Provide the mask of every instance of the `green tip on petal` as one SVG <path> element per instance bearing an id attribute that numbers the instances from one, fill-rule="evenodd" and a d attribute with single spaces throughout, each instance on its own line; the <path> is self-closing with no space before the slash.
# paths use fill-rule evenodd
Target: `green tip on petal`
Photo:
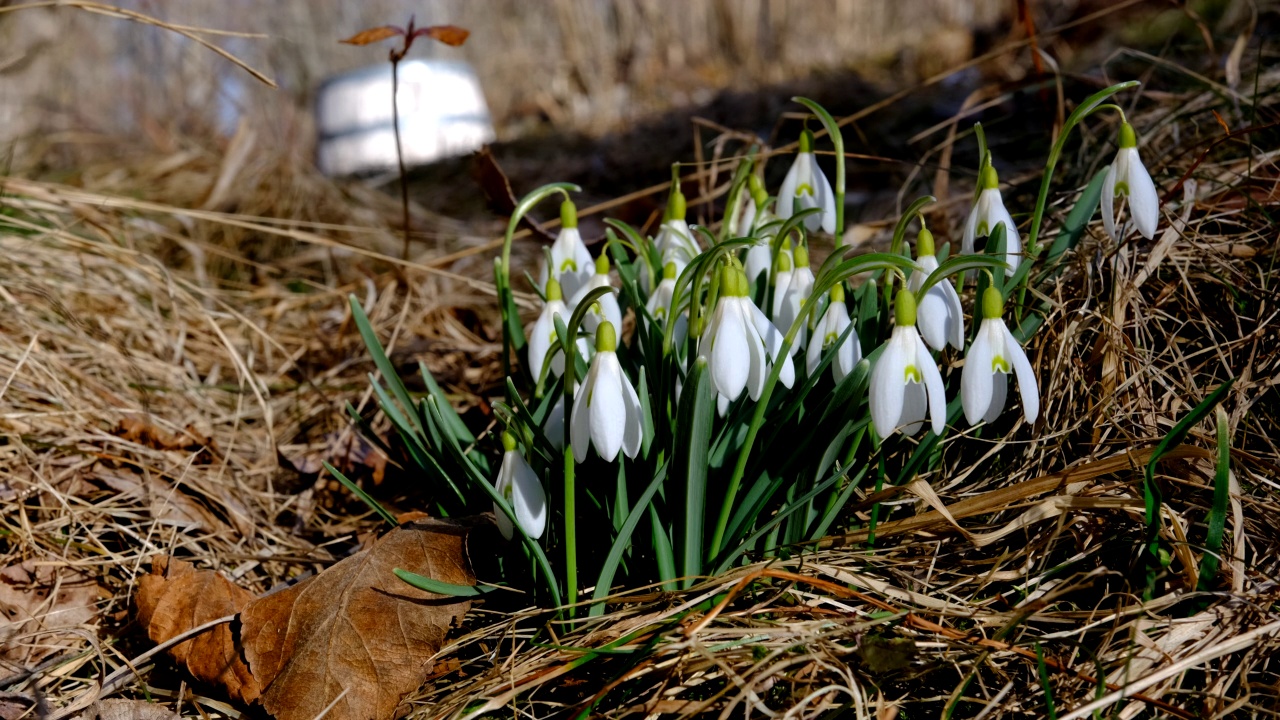
<path id="1" fill-rule="evenodd" d="M 799 152 L 804 153 L 808 153 L 812 152 L 814 137 L 813 133 L 806 128 L 802 133 L 799 140 Z"/>
<path id="2" fill-rule="evenodd" d="M 830 290 L 829 294 L 831 302 L 836 303 L 844 303 L 846 298 L 844 288 L 842 283 L 837 283 Z"/>
<path id="3" fill-rule="evenodd" d="M 566 199 L 561 204 L 560 210 L 561 224 L 563 228 L 578 228 L 578 222 L 576 205 L 570 200 Z"/>
<path id="4" fill-rule="evenodd" d="M 992 286 L 988 286 L 983 294 L 982 301 L 982 310 L 984 319 L 993 318 L 999 318 L 1003 316 L 1004 299 L 1000 291 Z"/>
<path id="5" fill-rule="evenodd" d="M 917 258 L 935 255 L 936 252 L 935 247 L 934 238 L 931 232 L 926 228 L 921 228 L 917 238 Z"/>
<path id="6" fill-rule="evenodd" d="M 999 188 L 999 180 L 997 172 L 992 165 L 988 163 L 982 169 L 980 175 L 980 185 L 982 190 L 993 189 Z"/>
<path id="7" fill-rule="evenodd" d="M 802 244 L 796 247 L 793 253 L 795 267 L 809 267 L 810 263 L 808 253 L 805 245 Z"/>
<path id="8" fill-rule="evenodd" d="M 792 271 L 792 264 L 791 257 L 785 253 L 780 253 L 775 260 L 775 271 L 778 273 Z"/>
<path id="9" fill-rule="evenodd" d="M 663 280 L 669 279 L 673 280 L 677 278 L 677 269 L 676 264 L 672 261 L 668 261 L 663 268 Z"/>
<path id="10" fill-rule="evenodd" d="M 563 298 L 561 284 L 554 278 L 549 278 L 546 284 L 545 291 L 546 297 L 548 302 L 555 300 L 562 300 Z"/>
<path id="11" fill-rule="evenodd" d="M 595 273 L 598 275 L 607 275 L 610 271 L 610 262 L 608 256 L 602 252 L 595 260 Z"/>
<path id="12" fill-rule="evenodd" d="M 898 291 L 895 300 L 895 319 L 896 325 L 900 327 L 913 326 L 916 324 L 917 306 L 914 295 L 909 290 L 903 289 Z"/>
<path id="13" fill-rule="evenodd" d="M 597 352 L 616 352 L 617 341 L 615 328 L 611 322 L 607 321 L 601 321 L 596 330 L 595 346 Z"/>
<path id="14" fill-rule="evenodd" d="M 1134 148 L 1137 144 L 1136 134 L 1132 126 L 1127 122 L 1123 122 L 1120 128 L 1118 142 L 1120 148 Z"/>
<path id="15" fill-rule="evenodd" d="M 501 432 L 501 441 L 503 446 L 504 452 L 510 452 L 516 449 L 517 445 L 516 439 L 512 433 L 508 431 Z"/>

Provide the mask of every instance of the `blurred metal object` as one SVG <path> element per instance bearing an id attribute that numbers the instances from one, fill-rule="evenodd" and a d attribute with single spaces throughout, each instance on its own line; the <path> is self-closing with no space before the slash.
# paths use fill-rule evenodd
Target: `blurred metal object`
<path id="1" fill-rule="evenodd" d="M 467 63 L 456 61 L 414 59 L 400 62 L 398 102 L 404 159 L 407 166 L 419 165 L 470 152 L 495 139 L 493 124 L 477 76 Z M 317 162 L 322 172 L 333 177 L 395 171 L 397 163 L 392 106 L 392 70 L 388 62 L 328 78 L 319 88 L 316 106 L 318 134 Z"/>

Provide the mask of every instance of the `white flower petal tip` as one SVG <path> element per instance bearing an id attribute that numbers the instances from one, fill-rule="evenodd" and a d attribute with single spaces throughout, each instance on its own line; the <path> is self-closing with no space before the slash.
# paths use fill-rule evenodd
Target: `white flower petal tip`
<path id="1" fill-rule="evenodd" d="M 1030 424 L 1038 419 L 1039 405 L 1038 384 L 1032 367 L 1025 353 L 999 315 L 984 319 L 966 357 L 961 380 L 961 398 L 966 420 L 972 425 L 982 422 L 993 422 L 1001 413 L 1007 396 L 1008 374 L 1013 373 L 1017 381 L 1025 419 Z"/>
<path id="2" fill-rule="evenodd" d="M 948 344 L 958 350 L 964 350 L 964 313 L 960 298 L 950 280 L 943 278 L 928 289 L 924 296 L 920 298 L 917 313 L 917 326 L 922 337 L 931 348 L 941 352 Z M 931 236 L 927 246 L 928 252 L 922 251 L 908 282 L 908 288 L 914 293 L 918 293 L 928 276 L 939 267 L 933 252 Z"/>
<path id="3" fill-rule="evenodd" d="M 547 518 L 547 506 L 546 495 L 539 478 L 515 447 L 509 436 L 504 433 L 504 444 L 510 447 L 504 454 L 495 488 L 510 506 L 521 529 L 532 539 L 539 539 L 545 530 Z M 503 536 L 510 541 L 514 535 L 515 527 L 505 512 L 495 502 L 494 509 L 498 527 Z"/>
<path id="4" fill-rule="evenodd" d="M 571 444 L 576 462 L 585 462 L 589 447 L 594 447 L 599 456 L 609 462 L 614 461 L 620 451 L 633 458 L 640 450 L 642 435 L 642 411 L 638 397 L 621 367 L 616 356 L 616 331 L 611 323 L 604 321 L 599 324 L 596 335 L 596 353 L 591 362 L 587 377 L 575 395 L 570 421 Z"/>

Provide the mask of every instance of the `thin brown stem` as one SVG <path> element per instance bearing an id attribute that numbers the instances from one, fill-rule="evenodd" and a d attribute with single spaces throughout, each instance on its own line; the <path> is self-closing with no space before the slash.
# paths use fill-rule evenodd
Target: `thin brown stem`
<path id="1" fill-rule="evenodd" d="M 402 259 L 407 261 L 409 257 L 410 245 L 410 217 L 407 173 L 403 155 L 398 108 L 398 63 L 403 56 L 393 51 L 390 57 L 392 66 L 393 94 L 392 99 L 394 134 L 396 146 L 401 195 L 403 238 Z"/>

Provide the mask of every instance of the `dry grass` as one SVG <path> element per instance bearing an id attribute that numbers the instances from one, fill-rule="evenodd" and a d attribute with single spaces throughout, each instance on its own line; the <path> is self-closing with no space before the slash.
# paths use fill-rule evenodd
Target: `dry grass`
<path id="1" fill-rule="evenodd" d="M 1098 696 L 1115 717 L 1274 717 L 1280 704 L 1280 451 L 1276 447 L 1280 350 L 1275 321 L 1277 168 L 1275 147 L 1246 134 L 1219 144 L 1210 109 L 1235 118 L 1231 96 L 1211 87 L 1153 98 L 1133 117 L 1163 188 L 1188 171 L 1192 180 L 1174 194 L 1155 242 L 1110 243 L 1097 222 L 1050 295 L 1055 307 L 1031 348 L 1042 381 L 1043 419 L 1033 430 L 1010 422 L 1004 440 L 956 432 L 945 442 L 943 468 L 917 483 L 858 499 L 851 521 L 864 525 L 875 499 L 894 509 L 871 548 L 855 533 L 786 561 L 747 566 L 678 594 L 643 589 L 615 599 L 605 616 L 569 628 L 540 611 L 478 610 L 441 658 L 438 678 L 411 700 L 416 714 L 433 718 L 483 706 L 535 717 L 577 712 L 800 716 L 915 717 L 1022 717 L 1088 717 Z M 355 504 L 304 469 L 320 455 L 368 466 L 343 419 L 343 403 L 368 407 L 365 375 L 371 368 L 344 305 L 347 292 L 358 294 L 397 361 L 424 359 L 478 425 L 486 418 L 485 393 L 499 378 L 486 255 L 466 256 L 444 268 L 395 261 L 394 205 L 372 195 L 353 198 L 286 158 L 229 164 L 211 154 L 188 153 L 83 172 L 79 187 L 11 178 L 0 181 L 0 379 L 1 594 L 54 584 L 49 600 L 23 609 L 35 620 L 0 628 L 0 690 L 43 696 L 55 710 L 94 698 L 101 678 L 128 665 L 146 646 L 129 620 L 132 582 L 153 553 L 182 554 L 259 592 L 327 565 L 376 524 Z M 1234 475 L 1223 567 L 1213 593 L 1193 595 L 1213 477 L 1213 436 L 1200 426 L 1159 470 L 1165 492 L 1164 539 L 1174 550 L 1169 571 L 1148 603 L 1133 576 L 1142 536 L 1141 468 L 1153 446 L 1210 388 L 1239 373 L 1227 401 Z M 190 716 L 240 714 L 158 661 L 141 666 L 123 693 L 160 699 Z M 400 510 L 425 506 L 422 489 L 369 467 L 362 477 Z M 1069 159 L 1059 187 L 1078 186 L 1098 167 L 1106 139 L 1090 137 Z M 423 238 L 437 254 L 481 244 L 447 220 L 424 218 L 439 234 Z M 1280 71 L 1259 77 L 1257 123 L 1273 122 Z"/>

